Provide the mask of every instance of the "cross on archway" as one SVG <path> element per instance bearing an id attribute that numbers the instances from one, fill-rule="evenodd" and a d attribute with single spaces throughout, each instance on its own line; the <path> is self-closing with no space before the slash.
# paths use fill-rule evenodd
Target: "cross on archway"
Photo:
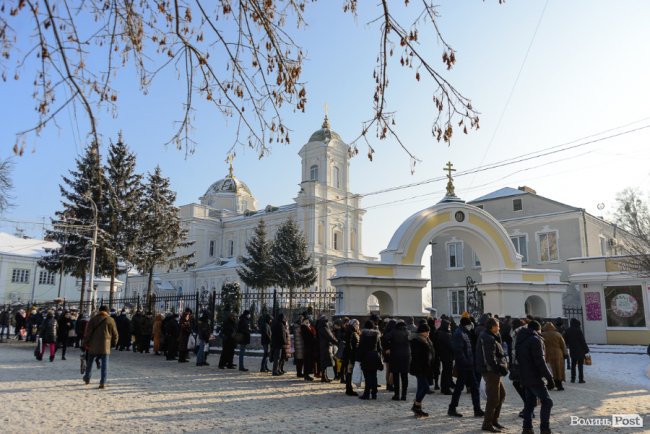
<path id="1" fill-rule="evenodd" d="M 447 176 L 448 180 L 447 185 L 447 193 L 446 191 L 447 196 L 455 196 L 455 189 L 454 189 L 452 173 L 452 172 L 457 170 L 453 168 L 453 164 L 449 161 L 446 166 L 442 169 L 447 172 Z"/>

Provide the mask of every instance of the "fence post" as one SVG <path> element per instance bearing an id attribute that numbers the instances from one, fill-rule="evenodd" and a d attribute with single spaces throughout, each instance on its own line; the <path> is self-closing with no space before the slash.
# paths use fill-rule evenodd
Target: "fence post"
<path id="1" fill-rule="evenodd" d="M 277 294 L 277 290 L 278 289 L 274 288 L 273 293 L 273 305 L 272 310 L 274 319 L 275 318 L 277 318 L 278 312 Z"/>

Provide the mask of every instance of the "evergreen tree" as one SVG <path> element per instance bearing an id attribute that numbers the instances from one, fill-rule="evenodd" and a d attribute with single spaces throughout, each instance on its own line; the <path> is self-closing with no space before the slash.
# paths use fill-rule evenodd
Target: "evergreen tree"
<path id="1" fill-rule="evenodd" d="M 192 245 L 194 241 L 187 241 L 188 231 L 182 227 L 177 207 L 174 206 L 176 194 L 169 188 L 169 179 L 162 176 L 160 167 L 156 167 L 154 173 L 148 175 L 148 181 L 144 188 L 141 207 L 141 224 L 134 257 L 136 265 L 142 273 L 148 273 L 147 297 L 148 307 L 151 311 L 154 269 L 158 265 L 166 265 L 169 270 L 178 267 L 185 270 L 195 264 L 190 262 L 195 253 L 180 253 L 180 249 L 186 249 Z"/>
<path id="2" fill-rule="evenodd" d="M 264 295 L 264 290 L 273 284 L 273 271 L 270 260 L 271 256 L 271 244 L 266 238 L 266 228 L 264 220 L 262 218 L 256 227 L 254 235 L 246 244 L 247 256 L 238 258 L 243 265 L 237 269 L 237 273 L 242 281 L 249 287 L 261 291 Z"/>
<path id="3" fill-rule="evenodd" d="M 222 320 L 225 319 L 225 315 L 231 312 L 238 313 L 240 308 L 241 300 L 241 291 L 240 286 L 238 282 L 226 282 L 222 285 L 221 292 L 221 316 Z"/>
<path id="4" fill-rule="evenodd" d="M 107 229 L 113 254 L 111 258 L 109 307 L 112 307 L 114 294 L 113 290 L 116 273 L 125 271 L 117 269 L 120 260 L 133 262 L 137 248 L 135 244 L 138 239 L 137 235 L 139 227 L 139 214 L 142 190 L 142 176 L 135 173 L 136 158 L 123 141 L 120 132 L 117 143 L 112 143 L 109 149 L 106 171 L 107 181 L 106 197 L 107 206 L 106 211 Z"/>
<path id="5" fill-rule="evenodd" d="M 56 249 L 46 249 L 46 255 L 39 261 L 39 265 L 53 272 L 62 271 L 82 280 L 80 306 L 83 310 L 86 277 L 86 273 L 93 272 L 89 269 L 93 234 L 96 224 L 99 228 L 96 253 L 95 274 L 102 274 L 107 272 L 110 268 L 109 256 L 104 232 L 100 229 L 106 225 L 103 217 L 106 206 L 104 193 L 105 179 L 100 163 L 99 146 L 91 143 L 86 150 L 85 154 L 76 160 L 76 170 L 71 170 L 68 177 L 63 176 L 63 184 L 59 185 L 62 198 L 62 210 L 55 213 L 55 217 L 52 221 L 53 229 L 46 231 L 46 239 L 58 242 L 61 246 Z"/>
<path id="6" fill-rule="evenodd" d="M 271 251 L 271 261 L 274 275 L 274 279 L 278 286 L 289 290 L 290 309 L 292 309 L 293 295 L 293 291 L 297 288 L 304 288 L 314 283 L 317 277 L 316 269 L 312 264 L 311 256 L 307 252 L 307 247 L 305 237 L 294 221 L 290 218 L 278 228 Z"/>

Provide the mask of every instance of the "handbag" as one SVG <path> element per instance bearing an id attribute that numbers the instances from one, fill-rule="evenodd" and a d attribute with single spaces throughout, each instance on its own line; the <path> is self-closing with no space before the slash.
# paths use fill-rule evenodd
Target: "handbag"
<path id="1" fill-rule="evenodd" d="M 584 365 L 590 366 L 591 364 L 592 366 L 592 358 L 590 354 L 586 354 L 585 356 Z"/>
<path id="2" fill-rule="evenodd" d="M 360 362 L 356 361 L 353 368 L 352 374 L 351 381 L 356 387 L 360 387 L 363 380 L 363 375 Z"/>

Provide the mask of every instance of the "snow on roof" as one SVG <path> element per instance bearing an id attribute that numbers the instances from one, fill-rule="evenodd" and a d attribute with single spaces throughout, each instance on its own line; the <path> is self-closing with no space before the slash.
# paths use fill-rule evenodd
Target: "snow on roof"
<path id="1" fill-rule="evenodd" d="M 48 241 L 39 239 L 23 238 L 6 233 L 0 232 L 0 253 L 19 256 L 34 257 L 41 257 L 45 255 L 45 248 L 58 248 L 61 246 L 56 242 Z"/>
<path id="2" fill-rule="evenodd" d="M 505 187 L 483 196 L 473 200 L 469 203 L 478 202 L 488 200 L 520 195 L 526 194 L 526 192 L 521 190 L 509 187 Z"/>

